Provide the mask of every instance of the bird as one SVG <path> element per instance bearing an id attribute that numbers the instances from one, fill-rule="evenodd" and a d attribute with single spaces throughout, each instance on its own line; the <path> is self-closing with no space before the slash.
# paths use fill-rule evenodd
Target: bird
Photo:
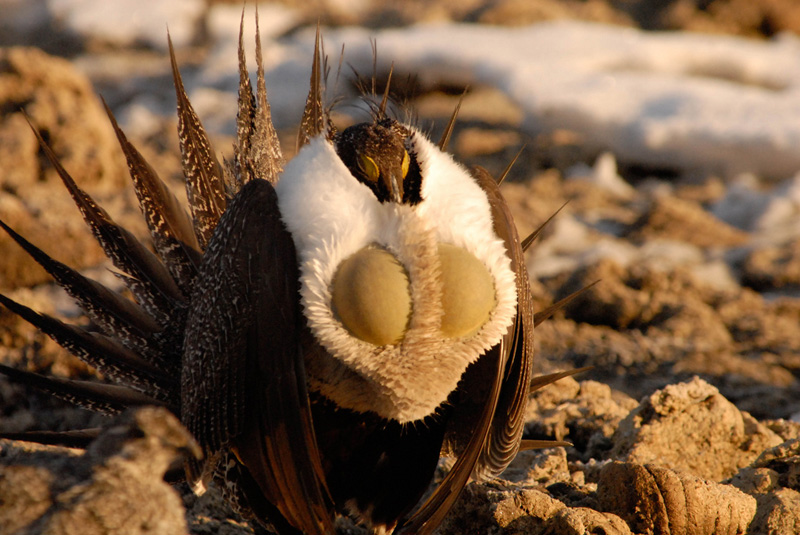
<path id="1" fill-rule="evenodd" d="M 558 303 L 535 315 L 524 253 L 539 231 L 521 240 L 500 189 L 498 181 L 482 168 L 467 169 L 445 151 L 459 111 L 457 107 L 439 143 L 387 112 L 388 86 L 380 102 L 373 102 L 369 120 L 338 130 L 323 103 L 326 67 L 318 27 L 307 99 L 298 134 L 296 156 L 286 162 L 270 115 L 256 18 L 256 88 L 251 86 L 243 44 L 243 15 L 239 32 L 239 87 L 236 137 L 232 160 L 220 162 L 184 88 L 171 41 L 169 48 L 177 99 L 178 130 L 189 209 L 185 209 L 126 136 L 107 107 L 108 115 L 124 154 L 155 253 L 117 223 L 75 181 L 40 137 L 41 146 L 134 300 L 127 298 L 55 260 L 0 220 L 0 226 L 62 285 L 100 329 L 98 333 L 39 313 L 0 294 L 0 304 L 29 321 L 109 380 L 103 383 L 46 377 L 1 366 L 0 373 L 92 410 L 114 415 L 131 407 L 158 405 L 174 413 L 199 444 L 204 457 L 185 461 L 185 480 L 200 494 L 214 481 L 242 514 L 283 534 L 334 534 L 337 515 L 348 515 L 374 533 L 431 533 L 440 525 L 468 482 L 487 480 L 501 473 L 520 449 L 563 444 L 522 439 L 528 393 L 573 371 L 532 379 L 534 326 L 563 305 Z M 424 500 L 441 456 L 454 457 L 452 468 Z"/>

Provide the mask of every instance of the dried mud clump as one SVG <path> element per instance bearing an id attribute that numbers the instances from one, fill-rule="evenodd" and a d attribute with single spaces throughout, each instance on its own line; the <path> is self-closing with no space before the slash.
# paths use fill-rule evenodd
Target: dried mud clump
<path id="1" fill-rule="evenodd" d="M 0 161 L 14 164 L 4 165 L 0 177 L 0 213 L 5 222 L 41 248 L 59 252 L 58 259 L 77 268 L 98 264 L 104 258 L 100 249 L 91 239 L 54 169 L 47 164 L 29 121 L 57 154 L 63 166 L 91 193 L 104 193 L 113 199 L 112 193 L 124 183 L 125 168 L 106 114 L 88 79 L 74 68 L 67 60 L 50 56 L 37 48 L 0 48 Z M 0 287 L 11 288 L 42 282 L 49 279 L 38 265 L 25 255 L 16 254 L 12 240 L 3 231 L 0 235 Z M 112 211 L 117 203 L 104 201 L 104 206 Z"/>
<path id="2" fill-rule="evenodd" d="M 470 486 L 441 532 L 467 535 L 491 532 L 536 535 L 570 533 L 704 535 L 759 533 L 795 533 L 800 525 L 798 490 L 800 483 L 800 438 L 783 438 L 798 435 L 797 426 L 781 420 L 762 424 L 739 410 L 703 379 L 696 379 L 668 386 L 635 403 L 621 393 L 599 389 L 596 382 L 567 380 L 532 397 L 528 435 L 548 434 L 574 443 L 574 447 L 525 452 L 493 483 Z M 568 415 L 560 421 L 556 415 L 560 410 Z"/>
<path id="3" fill-rule="evenodd" d="M 604 466 L 600 471 L 597 493 L 600 507 L 605 511 L 615 513 L 625 520 L 635 533 L 668 533 L 674 535 L 744 534 L 756 512 L 756 499 L 729 485 L 719 484 L 660 466 L 613 462 Z"/>
<path id="4" fill-rule="evenodd" d="M 610 454 L 611 458 L 644 464 L 657 464 L 684 471 L 712 481 L 721 481 L 735 475 L 739 469 L 752 463 L 761 452 L 782 442 L 780 437 L 746 413 L 740 411 L 720 394 L 716 388 L 697 377 L 688 382 L 668 386 L 647 398 L 621 422 L 613 438 L 614 446 Z"/>
<path id="5" fill-rule="evenodd" d="M 800 478 L 800 438 L 793 438 L 775 447 L 766 450 L 749 466 L 744 468 L 731 480 L 731 484 L 756 498 L 758 505 L 758 511 L 750 527 L 750 533 L 800 533 Z"/>
<path id="6" fill-rule="evenodd" d="M 164 479 L 164 474 L 175 461 L 181 462 L 185 455 L 200 455 L 199 448 L 191 436 L 171 413 L 162 408 L 145 408 L 125 414 L 103 432 L 83 454 L 63 448 L 37 448 L 32 451 L 22 442 L 0 441 L 0 532 L 27 535 L 46 533 L 53 535 L 105 535 L 112 533 L 135 535 L 182 535 L 188 531 L 181 497 Z"/>

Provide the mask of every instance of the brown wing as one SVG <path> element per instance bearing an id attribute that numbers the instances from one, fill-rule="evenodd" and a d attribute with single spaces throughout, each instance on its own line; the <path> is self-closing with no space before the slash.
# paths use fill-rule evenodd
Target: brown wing
<path id="1" fill-rule="evenodd" d="M 524 254 L 513 218 L 495 180 L 484 168 L 476 167 L 473 174 L 486 193 L 492 210 L 495 232 L 503 239 L 511 261 L 512 269 L 516 275 L 517 297 L 517 314 L 513 325 L 501 344 L 503 351 L 507 351 L 507 362 L 489 439 L 485 445 L 476 469 L 476 475 L 492 477 L 501 473 L 517 454 L 524 427 L 524 416 L 527 404 L 534 354 L 533 338 L 534 330 L 533 306 Z"/>
<path id="2" fill-rule="evenodd" d="M 446 439 L 448 449 L 457 456 L 457 461 L 440 485 L 418 511 L 403 524 L 400 533 L 430 534 L 442 521 L 471 477 L 477 479 L 493 476 L 501 472 L 516 455 L 524 427 L 524 416 L 533 359 L 533 312 L 527 273 L 519 239 L 513 219 L 494 179 L 483 168 L 476 168 L 473 174 L 489 199 L 496 233 L 504 240 L 516 278 L 518 298 L 517 313 L 514 323 L 505 337 L 467 370 L 458 388 L 451 397 L 453 412 Z"/>
<path id="3" fill-rule="evenodd" d="M 282 517 L 264 519 L 279 525 L 289 525 L 308 534 L 333 533 L 332 516 L 311 421 L 303 361 L 298 342 L 301 317 L 299 312 L 297 264 L 292 240 L 280 219 L 274 188 L 265 180 L 252 180 L 246 184 L 229 205 L 210 241 L 197 281 L 187 322 L 182 383 L 182 419 L 203 447 L 207 459 L 201 473 L 210 474 L 220 453 L 231 449 L 262 495 L 245 496 L 252 503 L 271 502 Z M 196 481 L 201 475 L 190 470 L 189 479 Z"/>

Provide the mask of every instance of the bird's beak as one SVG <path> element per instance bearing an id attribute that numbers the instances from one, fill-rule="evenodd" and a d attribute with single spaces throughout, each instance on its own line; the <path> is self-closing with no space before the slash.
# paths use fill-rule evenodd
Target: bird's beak
<path id="1" fill-rule="evenodd" d="M 397 174 L 393 172 L 389 172 L 381 176 L 384 176 L 387 189 L 390 193 L 390 197 L 393 202 L 401 203 L 403 198 L 403 178 L 398 178 Z"/>

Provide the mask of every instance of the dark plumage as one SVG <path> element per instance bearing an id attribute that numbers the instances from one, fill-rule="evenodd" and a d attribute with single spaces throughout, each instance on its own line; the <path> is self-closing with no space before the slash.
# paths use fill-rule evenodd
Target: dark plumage
<path id="1" fill-rule="evenodd" d="M 178 104 L 179 136 L 190 209 L 187 213 L 109 115 L 121 145 L 157 254 L 152 254 L 81 190 L 42 141 L 43 147 L 95 235 L 136 299 L 128 300 L 55 261 L 1 222 L 2 227 L 78 301 L 105 334 L 96 334 L 37 313 L 3 296 L 0 302 L 117 383 L 113 386 L 44 378 L 1 367 L 0 372 L 90 408 L 114 414 L 131 405 L 154 404 L 168 407 L 194 435 L 205 455 L 202 461 L 188 461 L 186 475 L 198 491 L 213 478 L 219 480 L 232 502 L 261 522 L 273 524 L 281 533 L 332 534 L 335 514 L 352 514 L 379 532 L 430 533 L 438 526 L 470 478 L 479 479 L 499 474 L 519 450 L 531 377 L 534 317 L 521 241 L 496 181 L 482 169 L 473 170 L 471 179 L 482 191 L 495 237 L 500 239 L 515 298 L 508 325 L 492 327 L 499 333 L 489 349 L 470 349 L 456 388 L 423 417 L 410 421 L 349 407 L 325 370 L 333 370 L 345 381 L 366 381 L 318 336 L 299 296 L 305 283 L 303 237 L 290 233 L 275 187 L 285 166 L 270 115 L 257 36 L 258 83 L 254 95 L 246 70 L 240 30 L 240 79 L 237 136 L 232 161 L 221 165 L 186 95 L 170 45 Z M 335 133 L 322 106 L 322 59 L 316 46 L 309 95 L 298 138 L 300 148 L 333 146 L 352 179 L 366 185 L 381 205 L 398 206 L 398 217 L 426 203 L 424 165 L 420 150 L 437 157 L 419 138 L 419 133 L 385 116 L 385 98 L 373 121 Z M 409 517 L 429 484 L 441 453 L 458 457 L 452 469 L 427 500 Z M 412 291 L 412 314 L 420 314 L 413 289 L 428 268 L 403 264 Z M 431 256 L 434 270 L 440 269 L 435 241 L 419 246 Z M 434 304 L 428 331 L 441 323 L 442 303 Z M 444 148 L 452 129 L 452 120 L 439 147 Z M 399 255 L 392 244 L 382 246 L 392 255 Z M 362 348 L 364 341 L 347 341 Z M 461 340 L 448 341 L 455 348 Z"/>

